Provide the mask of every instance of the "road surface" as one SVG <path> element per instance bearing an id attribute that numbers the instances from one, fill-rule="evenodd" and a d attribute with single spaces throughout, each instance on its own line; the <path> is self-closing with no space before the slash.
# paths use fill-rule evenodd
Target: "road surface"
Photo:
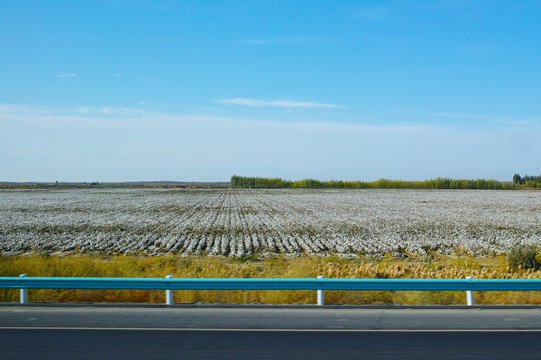
<path id="1" fill-rule="evenodd" d="M 490 309 L 486 308 L 461 309 L 437 308 L 344 308 L 222 307 L 104 306 L 53 306 L 33 304 L 29 306 L 0 305 L 0 358 L 5 359 L 293 359 L 525 359 L 538 358 L 541 351 L 541 308 Z"/>

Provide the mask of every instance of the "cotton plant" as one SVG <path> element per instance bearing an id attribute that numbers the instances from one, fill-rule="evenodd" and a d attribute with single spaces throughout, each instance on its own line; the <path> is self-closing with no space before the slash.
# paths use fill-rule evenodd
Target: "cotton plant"
<path id="1" fill-rule="evenodd" d="M 59 253 L 89 252 L 154 255 L 170 253 L 204 255 L 245 256 L 254 254 L 269 256 L 279 253 L 294 256 L 305 253 L 311 255 L 340 254 L 344 255 L 423 254 L 433 251 L 448 254 L 463 252 L 481 256 L 502 253 L 518 244 L 541 244 L 541 192 L 461 190 L 327 190 L 289 189 L 264 190 L 244 189 L 192 189 L 188 190 L 136 189 L 80 189 L 76 190 L 0 190 L 0 253 L 9 255 L 43 251 Z"/>

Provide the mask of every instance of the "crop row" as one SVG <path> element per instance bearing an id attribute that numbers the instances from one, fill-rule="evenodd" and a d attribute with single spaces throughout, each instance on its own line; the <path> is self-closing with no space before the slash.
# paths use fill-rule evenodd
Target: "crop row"
<path id="1" fill-rule="evenodd" d="M 107 254 L 133 254 L 156 255 L 166 253 L 222 255 L 231 256 L 286 254 L 341 254 L 392 255 L 423 254 L 433 251 L 449 254 L 468 253 L 481 256 L 502 253 L 517 244 L 541 244 L 541 192 L 530 191 L 432 190 L 393 190 L 221 189 L 217 190 L 199 189 L 173 190 L 141 189 L 83 189 L 79 190 L 0 190 L 0 253 L 15 254 L 34 252 L 97 252 Z"/>

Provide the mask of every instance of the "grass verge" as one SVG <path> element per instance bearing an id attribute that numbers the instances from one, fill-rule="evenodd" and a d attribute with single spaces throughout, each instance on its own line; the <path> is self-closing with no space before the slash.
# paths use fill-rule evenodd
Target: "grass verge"
<path id="1" fill-rule="evenodd" d="M 505 257 L 479 258 L 466 256 L 458 258 L 442 256 L 435 254 L 430 257 L 414 257 L 399 259 L 389 257 L 380 259 L 366 258 L 345 259 L 336 257 L 312 258 L 298 257 L 294 258 L 282 257 L 259 259 L 255 258 L 197 257 L 168 256 L 158 257 L 73 255 L 69 256 L 17 256 L 0 258 L 0 276 L 17 276 L 24 273 L 30 276 L 75 277 L 161 277 L 172 275 L 176 278 L 311 278 L 322 275 L 328 278 L 462 278 L 469 276 L 480 279 L 541 278 L 541 269 L 512 269 Z M 326 291 L 326 304 L 439 304 L 444 305 L 465 303 L 465 292 L 411 291 Z M 216 303 L 312 304 L 316 302 L 316 292 L 288 290 L 266 291 L 261 290 L 245 291 L 229 291 L 194 290 L 190 291 L 175 291 L 175 302 L 186 303 L 201 302 Z M 28 291 L 31 302 L 132 302 L 161 303 L 165 301 L 163 291 L 132 290 L 72 290 L 41 289 Z M 541 293 L 537 292 L 475 292 L 476 304 L 541 304 Z M 0 289 L 0 302 L 16 302 L 19 298 L 18 290 Z"/>

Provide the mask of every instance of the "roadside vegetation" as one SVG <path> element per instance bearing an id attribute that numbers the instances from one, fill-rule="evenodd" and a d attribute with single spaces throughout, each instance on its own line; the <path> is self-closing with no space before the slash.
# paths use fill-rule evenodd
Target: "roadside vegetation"
<path id="1" fill-rule="evenodd" d="M 0 276 L 18 276 L 24 273 L 30 276 L 77 277 L 164 277 L 171 274 L 176 278 L 314 278 L 320 275 L 330 278 L 464 278 L 468 276 L 479 279 L 534 279 L 541 278 L 539 267 L 539 252 L 531 247 L 512 250 L 507 256 L 477 257 L 466 255 L 454 257 L 431 253 L 425 256 L 387 257 L 376 258 L 366 257 L 349 258 L 333 257 L 291 257 L 279 256 L 267 258 L 258 258 L 254 256 L 234 257 L 185 256 L 173 255 L 156 257 L 75 255 L 65 256 L 30 255 L 6 256 L 0 258 Z M 326 291 L 326 304 L 465 304 L 465 292 L 339 291 Z M 316 300 L 316 291 L 175 291 L 175 300 L 179 303 L 258 303 L 281 304 L 313 304 Z M 28 291 L 31 302 L 130 302 L 161 303 L 165 301 L 163 291 L 130 290 L 59 290 L 42 289 Z M 541 304 L 541 294 L 537 292 L 475 292 L 476 304 Z M 19 290 L 0 289 L 0 302 L 18 302 Z"/>

